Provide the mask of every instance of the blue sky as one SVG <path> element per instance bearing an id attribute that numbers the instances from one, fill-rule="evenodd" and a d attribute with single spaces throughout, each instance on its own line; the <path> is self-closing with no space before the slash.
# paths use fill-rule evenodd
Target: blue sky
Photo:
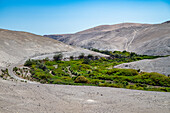
<path id="1" fill-rule="evenodd" d="M 42 35 L 47 34 L 55 34 L 74 33 L 89 28 L 100 25 L 109 24 L 114 24 L 126 22 L 145 23 L 151 23 L 151 24 L 164 22 L 165 21 L 170 20 L 170 0 L 0 0 L 0 28 L 13 30 L 24 31 Z"/>

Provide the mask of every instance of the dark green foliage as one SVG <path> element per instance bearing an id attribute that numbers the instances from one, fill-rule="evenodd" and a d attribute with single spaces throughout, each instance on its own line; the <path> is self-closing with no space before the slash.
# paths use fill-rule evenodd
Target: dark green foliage
<path id="1" fill-rule="evenodd" d="M 108 55 L 110 55 L 110 58 L 108 59 L 116 59 L 117 61 L 120 60 L 124 62 L 135 61 L 145 59 L 152 59 L 160 57 L 164 57 L 162 56 L 151 56 L 143 55 L 139 55 L 133 52 L 122 51 L 124 52 L 117 51 L 111 52 L 113 51 L 102 50 L 92 49 L 92 51 L 98 52 Z"/>
<path id="2" fill-rule="evenodd" d="M 15 71 L 18 71 L 18 69 L 19 68 L 15 67 L 14 66 L 13 71 L 17 72 Z"/>
<path id="3" fill-rule="evenodd" d="M 61 54 L 57 55 L 56 55 L 53 57 L 54 61 L 58 61 L 62 60 L 63 55 Z"/>
<path id="4" fill-rule="evenodd" d="M 12 76 L 11 78 L 8 72 L 8 69 L 7 68 L 5 69 L 1 69 L 2 74 L 0 76 L 1 78 L 5 79 L 5 80 L 9 78 L 12 79 L 14 78 Z"/>
<path id="5" fill-rule="evenodd" d="M 33 61 L 29 59 L 29 60 L 26 61 L 24 65 L 25 66 L 31 66 L 33 63 Z"/>
<path id="6" fill-rule="evenodd" d="M 83 62 L 85 64 L 90 64 L 90 60 L 88 59 L 84 59 Z"/>
<path id="7" fill-rule="evenodd" d="M 145 73 L 141 75 L 134 77 L 134 80 L 133 78 L 132 82 L 143 83 L 156 86 L 168 86 L 169 88 L 170 84 L 170 77 L 168 77 L 164 75 L 154 72 L 150 73 Z"/>
<path id="8" fill-rule="evenodd" d="M 94 56 L 90 54 L 86 57 L 89 59 L 93 60 L 94 58 Z"/>
<path id="9" fill-rule="evenodd" d="M 81 52 L 81 56 L 80 54 L 79 59 L 83 59 L 85 57 L 83 52 L 82 54 Z"/>
<path id="10" fill-rule="evenodd" d="M 70 56 L 70 60 L 73 60 L 75 58 L 72 56 Z"/>

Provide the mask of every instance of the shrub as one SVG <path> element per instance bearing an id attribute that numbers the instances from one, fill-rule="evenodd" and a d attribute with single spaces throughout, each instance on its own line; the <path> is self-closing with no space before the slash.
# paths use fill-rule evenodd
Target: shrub
<path id="1" fill-rule="evenodd" d="M 97 79 L 93 79 L 89 81 L 93 84 L 99 85 L 100 80 Z"/>
<path id="2" fill-rule="evenodd" d="M 58 79 L 56 79 L 51 83 L 56 84 L 61 84 L 62 82 L 62 80 Z"/>
<path id="3" fill-rule="evenodd" d="M 129 85 L 130 84 L 126 81 L 124 81 L 121 83 L 125 86 Z"/>
<path id="4" fill-rule="evenodd" d="M 33 60 L 30 60 L 30 59 L 26 61 L 24 65 L 25 66 L 31 66 L 33 64 Z"/>
<path id="5" fill-rule="evenodd" d="M 53 57 L 54 61 L 61 61 L 63 56 L 62 54 L 58 54 L 60 55 L 56 55 Z"/>
<path id="6" fill-rule="evenodd" d="M 90 60 L 88 59 L 84 59 L 83 62 L 83 64 L 90 64 Z"/>
<path id="7" fill-rule="evenodd" d="M 108 70 L 107 73 L 109 75 L 114 74 L 114 73 L 118 75 L 129 76 L 133 76 L 138 75 L 138 72 L 134 69 L 119 69 L 113 68 L 115 69 Z"/>
<path id="8" fill-rule="evenodd" d="M 81 55 L 79 55 L 79 59 L 83 59 L 85 57 L 83 52 L 82 54 L 81 52 Z"/>
<path id="9" fill-rule="evenodd" d="M 68 76 L 62 76 L 61 79 L 65 81 L 72 81 L 72 78 Z"/>
<path id="10" fill-rule="evenodd" d="M 101 56 L 100 61 L 106 61 L 108 60 L 104 57 L 102 57 Z"/>
<path id="11" fill-rule="evenodd" d="M 120 69 L 120 71 L 119 71 L 121 75 L 128 76 L 133 76 L 138 75 L 138 72 L 134 69 Z"/>
<path id="12" fill-rule="evenodd" d="M 82 76 L 78 76 L 75 80 L 75 83 L 89 83 L 89 81 L 86 77 Z"/>
<path id="13" fill-rule="evenodd" d="M 40 83 L 44 84 L 45 82 L 46 84 L 46 80 L 42 79 L 41 78 Z"/>
<path id="14" fill-rule="evenodd" d="M 18 71 L 18 69 L 19 68 L 15 67 L 14 66 L 13 71 L 17 72 L 15 71 Z"/>
<path id="15" fill-rule="evenodd" d="M 75 58 L 72 56 L 70 56 L 70 60 L 73 60 Z"/>
<path id="16" fill-rule="evenodd" d="M 86 57 L 89 57 L 87 58 L 93 60 L 94 58 L 94 56 L 90 54 Z"/>
<path id="17" fill-rule="evenodd" d="M 144 90 L 144 88 L 142 87 L 138 87 L 135 89 L 140 90 Z"/>
<path id="18" fill-rule="evenodd" d="M 136 85 L 127 85 L 126 88 L 131 89 L 136 89 Z"/>
<path id="19" fill-rule="evenodd" d="M 164 86 L 170 86 L 170 78 L 166 76 L 155 72 L 150 72 L 152 73 L 145 73 L 140 76 L 136 77 L 136 79 L 143 79 L 143 81 L 147 84 L 153 85 Z"/>

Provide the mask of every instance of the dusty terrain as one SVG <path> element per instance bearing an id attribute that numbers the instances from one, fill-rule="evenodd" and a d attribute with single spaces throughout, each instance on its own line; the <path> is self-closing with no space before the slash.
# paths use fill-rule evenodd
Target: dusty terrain
<path id="1" fill-rule="evenodd" d="M 54 54 L 64 52 L 65 57 L 69 57 L 69 55 L 77 56 L 81 54 L 82 53 L 88 54 L 92 54 L 98 56 L 100 55 L 103 56 L 102 54 L 94 52 L 84 49 L 67 45 L 63 43 L 56 40 L 41 36 L 33 34 L 26 32 L 12 31 L 8 30 L 0 29 L 0 67 L 7 67 L 12 64 L 15 64 L 19 62 L 24 59 L 27 59 L 34 56 L 45 54 L 49 54 L 54 53 L 51 55 L 56 55 Z"/>
<path id="2" fill-rule="evenodd" d="M 94 48 L 102 50 L 107 50 L 116 51 L 114 50 L 122 51 L 124 50 L 137 53 L 139 54 L 154 55 L 170 55 L 170 23 L 166 21 L 166 23 L 151 25 L 147 24 L 125 23 L 113 25 L 106 25 L 100 26 L 83 31 L 74 34 L 58 35 L 44 35 L 46 36 L 63 42 L 68 44 L 86 48 Z"/>
<path id="3" fill-rule="evenodd" d="M 141 91 L 117 88 L 100 87 L 84 86 L 74 86 L 60 85 L 38 84 L 33 84 L 18 82 L 5 81 L 0 79 L 0 112 L 3 113 L 170 113 L 170 93 L 160 92 Z"/>

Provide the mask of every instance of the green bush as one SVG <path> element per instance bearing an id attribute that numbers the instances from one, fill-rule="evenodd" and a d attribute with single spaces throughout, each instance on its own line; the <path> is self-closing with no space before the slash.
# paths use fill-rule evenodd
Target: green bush
<path id="1" fill-rule="evenodd" d="M 139 76 L 137 76 L 133 79 L 137 81 L 138 80 L 143 81 L 141 82 L 138 81 L 138 83 L 143 83 L 151 85 L 166 86 L 168 86 L 169 88 L 170 84 L 170 78 L 166 76 L 155 72 L 150 72 L 152 73 L 145 73 Z"/>
<path id="2" fill-rule="evenodd" d="M 57 55 L 56 55 L 53 57 L 54 61 L 58 61 L 62 60 L 63 55 L 61 54 Z"/>
<path id="3" fill-rule="evenodd" d="M 138 74 L 137 70 L 133 69 L 121 69 L 113 68 L 115 69 L 108 70 L 107 73 L 109 75 L 115 74 L 118 75 L 129 76 L 133 76 L 138 75 Z"/>
<path id="4" fill-rule="evenodd" d="M 120 75 L 129 76 L 133 76 L 138 75 L 138 72 L 134 69 L 121 69 L 119 70 L 120 74 Z"/>
<path id="5" fill-rule="evenodd" d="M 82 54 L 81 52 L 81 55 L 79 55 L 79 59 L 83 59 L 85 57 L 83 52 Z"/>
<path id="6" fill-rule="evenodd" d="M 78 76 L 75 80 L 75 83 L 89 83 L 89 81 L 86 77 L 82 76 Z"/>
<path id="7" fill-rule="evenodd" d="M 83 62 L 83 64 L 90 64 L 90 60 L 88 59 L 84 59 Z"/>
<path id="8" fill-rule="evenodd" d="M 100 80 L 96 79 L 92 79 L 91 78 L 90 83 L 94 84 L 99 85 Z"/>
<path id="9" fill-rule="evenodd" d="M 24 65 L 25 66 L 30 66 L 34 64 L 35 64 L 35 60 L 30 60 L 30 59 L 26 61 Z"/>
<path id="10" fill-rule="evenodd" d="M 15 67 L 14 66 L 13 71 L 17 72 L 15 71 L 18 71 L 18 69 L 19 68 Z"/>

